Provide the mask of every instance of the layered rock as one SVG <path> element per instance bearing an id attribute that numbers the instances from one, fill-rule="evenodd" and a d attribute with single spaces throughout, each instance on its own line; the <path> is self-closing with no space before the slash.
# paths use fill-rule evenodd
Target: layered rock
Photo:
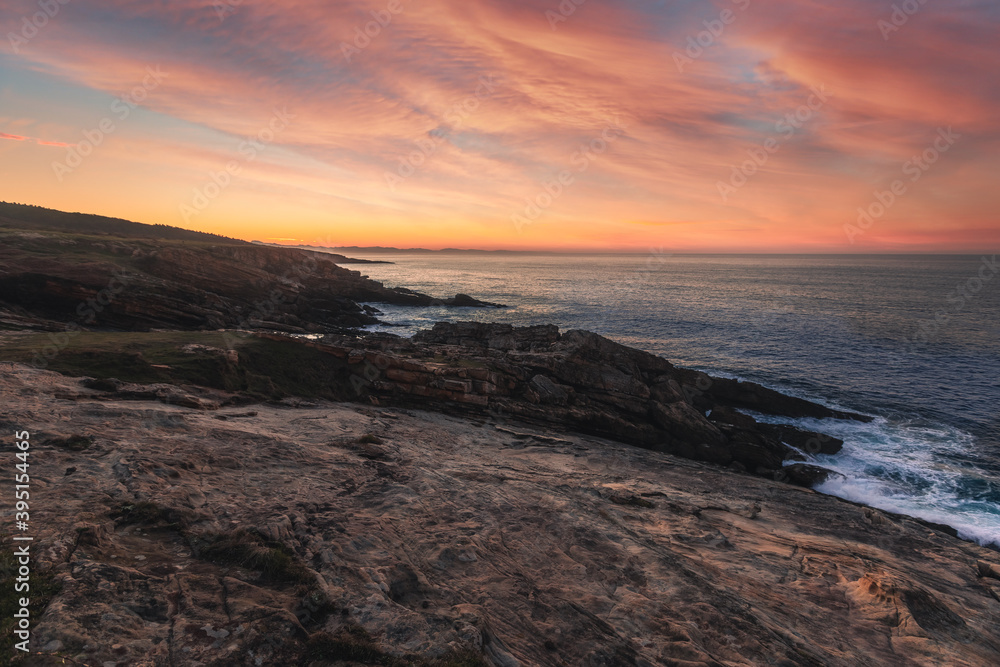
<path id="1" fill-rule="evenodd" d="M 595 667 L 813 665 L 826 667 L 948 665 L 971 667 L 1000 664 L 1000 560 L 998 554 L 909 520 L 789 485 L 610 441 L 491 417 L 466 419 L 400 408 L 324 402 L 213 409 L 135 399 L 128 402 L 58 374 L 5 364 L 0 379 L 4 455 L 11 457 L 10 433 L 30 431 L 32 596 L 45 596 L 32 620 L 31 665 L 233 667 L 257 665 L 445 667 L 459 665 L 500 667 L 585 665 Z M 597 340 L 565 334 L 547 342 L 510 330 L 517 349 L 497 350 L 508 363 L 514 354 L 560 357 L 550 348 L 562 344 L 583 367 L 589 355 L 616 357 L 626 368 L 605 378 L 606 392 L 636 390 L 646 360 Z M 559 387 L 538 379 L 530 389 L 573 406 L 581 393 L 571 378 L 540 371 L 516 382 L 526 391 L 539 374 Z M 408 370 L 425 374 L 433 360 L 424 358 Z M 137 393 L 135 386 L 103 387 Z M 356 349 L 362 360 L 377 350 Z M 449 372 L 439 378 L 467 383 Z"/>
<path id="2" fill-rule="evenodd" d="M 8 231 L 0 228 L 0 323 L 58 330 L 69 324 L 86 329 L 148 330 L 153 328 L 186 330 L 231 328 L 284 331 L 293 333 L 330 332 L 376 323 L 379 311 L 365 302 L 418 306 L 439 304 L 476 307 L 499 306 L 462 294 L 443 300 L 403 288 L 390 288 L 359 273 L 336 265 L 337 256 L 293 248 L 283 248 L 220 240 L 211 243 L 146 239 L 113 239 L 82 235 L 67 238 L 62 235 Z"/>
<path id="3" fill-rule="evenodd" d="M 357 398 L 366 396 L 380 404 L 422 406 L 468 413 L 505 415 L 522 421 L 609 438 L 658 451 L 785 479 L 784 464 L 789 459 L 803 460 L 805 454 L 836 453 L 843 442 L 824 434 L 802 431 L 793 427 L 759 424 L 753 417 L 733 411 L 731 405 L 751 405 L 762 411 L 794 418 L 802 416 L 865 420 L 868 416 L 832 410 L 816 403 L 789 397 L 755 384 L 724 380 L 674 366 L 663 358 L 618 344 L 589 331 L 560 332 L 556 326 L 514 327 L 506 324 L 440 323 L 408 340 L 386 335 L 357 338 L 330 336 L 319 342 L 302 343 L 342 359 L 347 373 L 339 382 L 349 385 Z M 818 475 L 800 473 L 789 478 L 798 483 L 819 479 Z"/>

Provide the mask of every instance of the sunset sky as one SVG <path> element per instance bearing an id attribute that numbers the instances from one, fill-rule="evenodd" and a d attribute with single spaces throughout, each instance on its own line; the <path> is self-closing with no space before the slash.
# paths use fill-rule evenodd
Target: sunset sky
<path id="1" fill-rule="evenodd" d="M 302 0 L 5 0 L 0 11 L 0 199 L 276 242 L 315 244 L 501 248 L 815 252 L 995 252 L 1000 246 L 1000 4 L 994 0 L 896 1 L 858 0 L 690 0 L 674 2 L 607 0 L 342 0 L 328 3 Z M 859 225 L 859 206 L 873 215 Z"/>

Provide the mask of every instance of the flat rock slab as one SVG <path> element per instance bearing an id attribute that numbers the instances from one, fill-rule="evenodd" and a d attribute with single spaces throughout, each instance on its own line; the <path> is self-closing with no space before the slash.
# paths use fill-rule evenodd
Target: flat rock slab
<path id="1" fill-rule="evenodd" d="M 521 434 L 536 438 L 534 427 L 513 422 L 494 425 L 426 412 L 321 402 L 312 407 L 262 405 L 230 415 L 162 402 L 56 398 L 79 389 L 78 381 L 15 364 L 0 373 L 4 452 L 10 458 L 14 430 L 93 438 L 80 451 L 31 439 L 31 515 L 36 571 L 49 571 L 63 584 L 43 615 L 34 620 L 32 648 L 90 665 L 167 665 L 336 664 L 305 652 L 320 637 L 369 637 L 379 655 L 439 657 L 462 650 L 496 665 L 924 665 L 977 666 L 1000 664 L 1000 555 L 911 521 L 793 486 L 588 436 L 525 448 Z M 282 570 L 266 574 L 249 557 L 237 563 L 210 557 L 205 536 L 252 535 L 247 548 L 287 555 Z"/>

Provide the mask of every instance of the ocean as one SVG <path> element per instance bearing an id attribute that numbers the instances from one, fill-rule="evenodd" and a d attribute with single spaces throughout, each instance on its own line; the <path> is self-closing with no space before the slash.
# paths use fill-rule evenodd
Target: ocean
<path id="1" fill-rule="evenodd" d="M 644 255 L 473 254 L 417 253 L 359 255 L 395 263 L 351 267 L 389 286 L 403 286 L 444 298 L 459 292 L 510 306 L 503 310 L 441 307 L 415 308 L 375 304 L 393 326 L 372 327 L 406 336 L 437 321 L 495 321 L 521 325 L 551 323 L 566 329 L 589 329 L 624 344 L 661 355 L 676 365 L 699 369 L 714 375 L 754 381 L 789 394 L 877 417 L 872 423 L 760 418 L 830 433 L 846 441 L 841 454 L 814 456 L 815 462 L 845 475 L 823 484 L 817 490 L 876 507 L 950 525 L 964 538 L 1000 547 L 1000 274 L 994 256 L 832 255 L 683 255 L 654 250 Z"/>

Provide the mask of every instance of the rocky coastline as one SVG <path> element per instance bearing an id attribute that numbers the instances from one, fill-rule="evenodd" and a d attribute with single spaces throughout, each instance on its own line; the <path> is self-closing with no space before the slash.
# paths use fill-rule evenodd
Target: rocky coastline
<path id="1" fill-rule="evenodd" d="M 419 408 L 409 392 L 397 403 L 397 380 L 372 380 L 370 392 L 350 401 L 293 397 L 266 401 L 209 387 L 76 378 L 18 363 L 0 363 L 4 456 L 11 457 L 14 430 L 30 433 L 33 595 L 31 654 L 15 656 L 9 642 L 0 648 L 9 664 L 101 666 L 293 665 L 324 666 L 567 666 L 933 665 L 986 666 L 1000 662 L 1000 560 L 995 553 L 914 520 L 846 502 L 778 479 L 567 429 L 532 412 L 521 417 L 439 395 Z M 734 443 L 754 435 L 758 449 L 776 457 L 748 423 L 709 422 Z M 440 373 L 441 390 L 475 395 L 454 382 L 493 382 L 453 376 Z M 593 400 L 608 387 L 583 392 L 553 371 L 553 381 Z M 547 409 L 538 372 L 523 382 Z M 379 363 L 364 347 L 355 347 L 356 367 Z M 580 344 L 569 331 L 552 343 Z M 4 587 L 13 583 L 13 568 L 4 566 Z M 405 372 L 426 373 L 427 360 Z M 657 431 L 652 417 L 640 435 Z M 716 432 L 699 423 L 699 434 Z"/>
<path id="2" fill-rule="evenodd" d="M 551 667 L 953 665 L 975 667 L 1000 664 L 1000 557 L 941 526 L 856 505 L 810 489 L 833 473 L 809 462 L 811 453 L 836 454 L 844 444 L 828 434 L 761 422 L 753 415 L 867 421 L 870 416 L 833 409 L 749 382 L 713 377 L 585 331 L 471 322 L 441 323 L 408 339 L 359 329 L 378 320 L 374 303 L 500 307 L 463 294 L 444 300 L 372 281 L 324 253 L 251 244 L 180 230 L 1 205 L 0 215 L 0 454 L 14 462 L 14 434 L 30 444 L 31 569 L 31 652 L 16 651 L 13 640 L 14 507 L 2 506 L 0 664 L 213 667 L 273 665 L 427 667 Z"/>
<path id="3" fill-rule="evenodd" d="M 377 303 L 410 306 L 505 307 L 462 294 L 440 299 L 402 287 L 388 288 L 360 273 L 337 264 L 350 258 L 323 252 L 254 244 L 210 235 L 150 225 L 85 216 L 72 217 L 62 224 L 34 222 L 21 207 L 0 204 L 0 329 L 53 331 L 98 329 L 126 331 L 235 329 L 297 333 L 323 333 L 343 331 L 379 323 Z"/>
<path id="4" fill-rule="evenodd" d="M 781 394 L 753 383 L 712 377 L 704 373 L 676 367 L 660 357 L 624 346 L 587 331 L 560 332 L 556 326 L 514 327 L 507 324 L 441 323 L 408 339 L 387 335 L 355 337 L 335 336 L 302 343 L 342 361 L 344 396 L 354 393 L 376 404 L 429 408 L 479 416 L 499 415 L 549 428 L 595 435 L 670 454 L 812 486 L 831 473 L 803 462 L 806 454 L 836 454 L 843 442 L 825 434 L 760 423 L 740 410 L 751 410 L 790 418 L 809 417 L 871 421 L 869 416 L 832 410 L 821 405 Z M 260 334 L 278 341 L 282 336 Z"/>

